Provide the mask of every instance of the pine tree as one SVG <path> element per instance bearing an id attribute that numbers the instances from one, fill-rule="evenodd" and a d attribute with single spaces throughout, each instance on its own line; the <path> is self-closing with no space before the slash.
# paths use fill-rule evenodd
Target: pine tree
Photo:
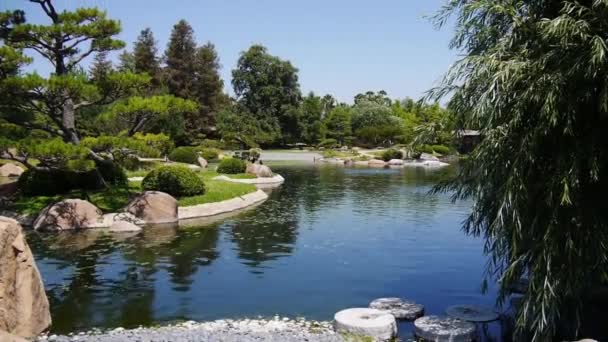
<path id="1" fill-rule="evenodd" d="M 165 55 L 166 67 L 165 71 L 166 77 L 166 83 L 170 93 L 176 96 L 188 99 L 192 99 L 196 98 L 196 93 L 194 89 L 195 81 L 194 62 L 196 55 L 196 44 L 192 27 L 182 18 L 173 28 Z"/>
<path id="2" fill-rule="evenodd" d="M 218 112 L 228 101 L 227 96 L 223 92 L 223 87 L 224 83 L 219 74 L 219 70 L 221 67 L 217 53 L 213 44 L 209 42 L 197 49 L 194 67 L 196 76 L 195 85 L 196 98 L 200 106 L 200 119 L 204 124 L 205 128 L 215 125 L 215 117 Z"/>
<path id="3" fill-rule="evenodd" d="M 95 56 L 89 72 L 91 80 L 95 82 L 99 82 L 106 79 L 109 74 L 113 71 L 113 65 L 111 61 L 107 57 L 107 51 L 101 51 L 103 52 L 98 52 Z"/>
<path id="4" fill-rule="evenodd" d="M 160 67 L 159 60 L 157 56 L 158 51 L 153 34 L 150 28 L 143 29 L 134 45 L 133 51 L 134 67 L 136 73 L 146 73 L 152 77 L 153 86 L 157 86 L 160 85 Z"/>
<path id="5" fill-rule="evenodd" d="M 118 70 L 121 72 L 130 72 L 135 73 L 135 64 L 134 55 L 131 53 L 125 50 L 119 56 L 119 61 Z"/>

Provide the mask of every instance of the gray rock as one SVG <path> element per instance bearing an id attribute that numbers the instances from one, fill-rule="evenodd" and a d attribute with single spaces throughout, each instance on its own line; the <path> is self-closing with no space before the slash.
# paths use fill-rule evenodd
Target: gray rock
<path id="1" fill-rule="evenodd" d="M 426 161 L 439 161 L 439 159 L 433 155 L 431 154 L 426 153 L 422 153 L 419 159 Z"/>
<path id="2" fill-rule="evenodd" d="M 449 317 L 431 316 L 425 316 L 417 319 L 414 323 L 416 336 L 422 339 L 439 342 L 466 342 L 473 341 L 476 336 L 476 326 L 472 323 Z"/>
<path id="3" fill-rule="evenodd" d="M 200 156 L 199 156 L 197 160 L 201 168 L 206 168 L 208 167 L 208 163 L 207 160 Z"/>
<path id="4" fill-rule="evenodd" d="M 388 161 L 388 165 L 403 165 L 404 163 L 404 161 L 400 159 L 392 159 Z"/>
<path id="5" fill-rule="evenodd" d="M 336 313 L 334 317 L 336 332 L 340 333 L 351 334 L 364 337 L 370 337 L 382 341 L 388 341 L 394 338 L 397 333 L 397 329 L 395 317 L 388 312 L 367 308 L 351 308 Z"/>
<path id="6" fill-rule="evenodd" d="M 42 230 L 55 231 L 79 229 L 98 228 L 103 225 L 102 212 L 94 205 L 87 201 L 79 199 L 66 199 L 47 206 L 43 210 L 33 224 L 34 230 Z"/>
<path id="7" fill-rule="evenodd" d="M 398 298 L 390 297 L 392 298 L 380 298 L 375 300 L 370 303 L 370 308 L 385 311 L 390 313 L 398 319 L 413 320 L 420 317 L 424 315 L 424 308 L 423 306 L 412 301 L 405 300 Z"/>
<path id="8" fill-rule="evenodd" d="M 447 308 L 446 313 L 448 316 L 466 321 L 473 322 L 489 322 L 493 321 L 498 320 L 499 314 L 491 308 L 484 307 L 475 305 L 455 305 Z"/>

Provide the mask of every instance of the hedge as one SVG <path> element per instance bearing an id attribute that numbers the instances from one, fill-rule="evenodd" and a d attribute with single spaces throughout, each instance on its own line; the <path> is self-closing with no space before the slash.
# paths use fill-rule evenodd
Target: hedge
<path id="1" fill-rule="evenodd" d="M 239 159 L 233 158 L 226 158 L 221 160 L 217 170 L 218 173 L 229 174 L 235 174 L 244 173 L 246 169 L 246 165 L 245 161 Z"/>
<path id="2" fill-rule="evenodd" d="M 174 165 L 161 167 L 152 171 L 146 176 L 142 182 L 142 189 L 159 191 L 167 193 L 177 197 L 182 196 L 191 196 L 205 194 L 205 186 L 203 180 L 192 170 L 185 166 L 178 166 Z"/>

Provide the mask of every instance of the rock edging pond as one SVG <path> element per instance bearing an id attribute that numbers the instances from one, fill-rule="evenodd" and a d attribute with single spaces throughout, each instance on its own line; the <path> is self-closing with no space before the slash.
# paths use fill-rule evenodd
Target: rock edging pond
<path id="1" fill-rule="evenodd" d="M 233 320 L 229 319 L 206 322 L 198 322 L 190 321 L 178 324 L 153 328 L 144 328 L 128 329 L 118 328 L 104 332 L 97 330 L 67 336 L 63 335 L 40 336 L 37 341 L 52 341 L 56 342 L 79 341 L 106 342 L 124 342 L 137 340 L 153 342 L 166 341 L 243 342 L 252 341 L 270 341 L 285 342 L 304 341 L 337 342 L 348 341 L 343 336 L 333 331 L 331 322 L 321 322 L 299 319 L 279 318 L 278 316 L 273 319 L 249 319 Z"/>

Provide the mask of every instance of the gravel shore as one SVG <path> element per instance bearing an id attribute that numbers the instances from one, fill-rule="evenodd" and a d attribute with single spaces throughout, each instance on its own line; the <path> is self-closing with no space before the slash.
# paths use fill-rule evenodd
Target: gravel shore
<path id="1" fill-rule="evenodd" d="M 56 342 L 81 341 L 106 342 L 130 342 L 134 341 L 145 342 L 245 342 L 251 341 L 286 342 L 305 341 L 338 342 L 346 341 L 341 335 L 334 332 L 331 322 L 321 322 L 301 320 L 293 320 L 275 317 L 274 319 L 219 320 L 210 322 L 195 322 L 191 321 L 183 323 L 161 327 L 128 329 L 118 328 L 107 331 L 99 331 L 95 330 L 71 335 L 51 335 L 39 337 L 37 341 L 42 342 L 52 341 Z"/>

